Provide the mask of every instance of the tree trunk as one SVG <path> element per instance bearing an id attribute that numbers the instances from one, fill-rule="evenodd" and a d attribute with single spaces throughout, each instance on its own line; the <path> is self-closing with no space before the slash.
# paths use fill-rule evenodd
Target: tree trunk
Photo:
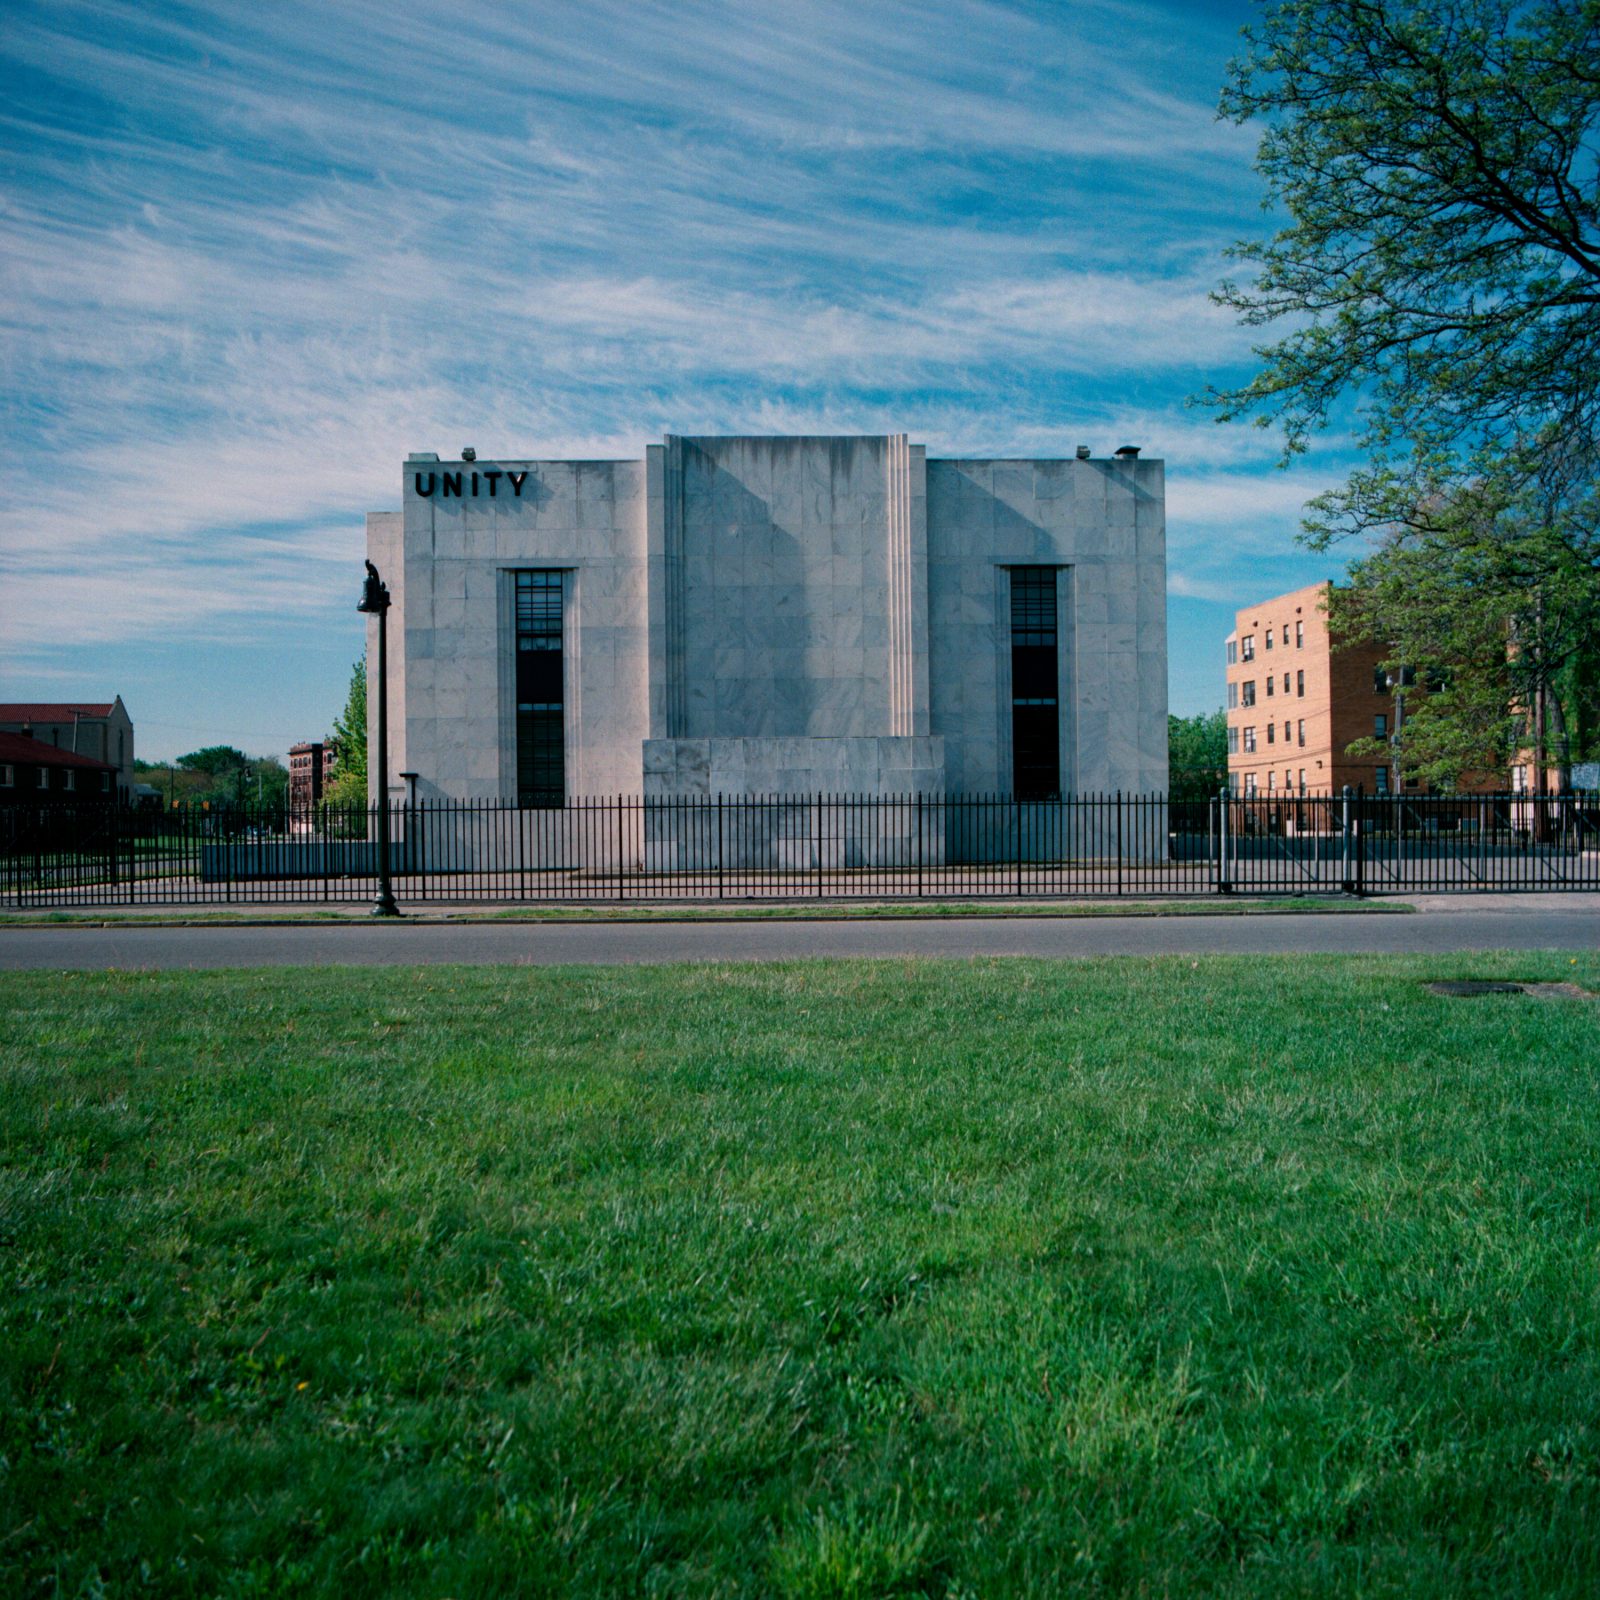
<path id="1" fill-rule="evenodd" d="M 1546 740 L 1546 686 L 1540 682 L 1534 694 L 1534 741 L 1532 771 L 1533 838 L 1537 842 L 1547 842 L 1549 833 L 1544 798 L 1545 790 Z"/>

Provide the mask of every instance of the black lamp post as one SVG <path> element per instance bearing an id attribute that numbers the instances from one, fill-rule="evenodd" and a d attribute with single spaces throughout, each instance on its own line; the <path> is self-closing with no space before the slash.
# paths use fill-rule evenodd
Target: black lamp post
<path id="1" fill-rule="evenodd" d="M 389 592 L 373 563 L 368 559 L 365 563 L 367 574 L 357 612 L 376 616 L 378 620 L 377 750 L 379 776 L 378 837 L 378 894 L 371 913 L 375 916 L 401 916 L 393 894 L 390 866 L 390 820 L 387 789 L 387 693 L 386 620 L 391 601 Z"/>

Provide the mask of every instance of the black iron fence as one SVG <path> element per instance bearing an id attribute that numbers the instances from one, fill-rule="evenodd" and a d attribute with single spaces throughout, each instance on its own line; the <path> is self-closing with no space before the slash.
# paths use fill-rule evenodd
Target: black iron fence
<path id="1" fill-rule="evenodd" d="M 831 796 L 595 798 L 543 810 L 472 801 L 391 806 L 390 870 L 400 901 L 727 901 L 825 899 L 1100 897 L 1600 889 L 1600 796 L 1366 794 L 1229 797 L 1177 802 L 1158 795 L 1093 795 L 1039 802 L 996 796 Z M 0 900 L 14 908 L 116 905 L 359 902 L 374 897 L 379 863 L 375 811 L 324 806 L 310 812 L 248 806 L 146 810 L 89 803 L 0 807 Z"/>

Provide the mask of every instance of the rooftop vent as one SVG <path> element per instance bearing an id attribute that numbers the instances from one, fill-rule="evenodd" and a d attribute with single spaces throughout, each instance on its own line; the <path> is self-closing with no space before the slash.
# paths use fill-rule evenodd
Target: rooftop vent
<path id="1" fill-rule="evenodd" d="M 1124 445 L 1114 452 L 1115 458 L 1129 460 L 1137 459 L 1140 453 L 1140 446 Z"/>
<path id="2" fill-rule="evenodd" d="M 1089 446 L 1080 444 L 1076 448 L 1076 458 L 1079 460 L 1086 460 L 1090 459 L 1091 451 Z"/>
<path id="3" fill-rule="evenodd" d="M 475 448 L 470 446 L 463 446 L 461 452 L 461 459 L 465 462 L 474 462 L 477 458 L 477 454 Z"/>
<path id="4" fill-rule="evenodd" d="M 437 462 L 439 458 L 436 452 L 411 452 L 407 458 L 408 462 Z"/>

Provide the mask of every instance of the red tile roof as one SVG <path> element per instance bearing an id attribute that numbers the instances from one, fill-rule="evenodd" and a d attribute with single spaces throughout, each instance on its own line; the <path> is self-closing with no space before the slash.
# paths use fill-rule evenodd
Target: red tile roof
<path id="1" fill-rule="evenodd" d="M 70 723 L 75 716 L 106 717 L 114 710 L 114 703 L 40 702 L 36 703 L 0 703 L 0 723 Z"/>
<path id="2" fill-rule="evenodd" d="M 115 767 L 96 759 L 50 745 L 36 738 L 0 731 L 0 762 L 50 767 L 69 767 L 102 771 L 116 771 Z"/>

